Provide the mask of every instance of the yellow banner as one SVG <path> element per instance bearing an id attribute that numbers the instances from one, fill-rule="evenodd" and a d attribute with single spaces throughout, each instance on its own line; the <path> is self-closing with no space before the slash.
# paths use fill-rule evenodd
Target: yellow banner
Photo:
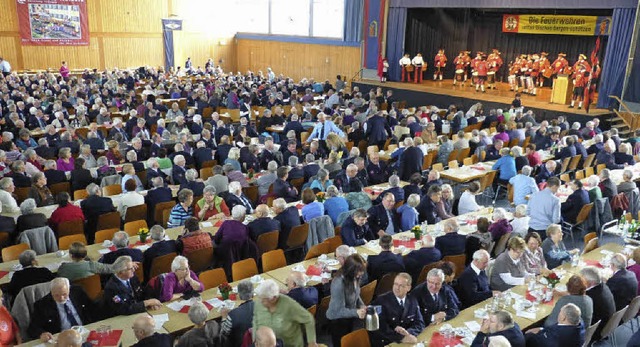
<path id="1" fill-rule="evenodd" d="M 558 15 L 525 15 L 505 14 L 503 17 L 503 22 L 502 31 L 508 33 L 541 34 L 572 35 L 590 36 L 595 35 L 609 35 L 611 21 L 611 17 L 601 16 Z"/>

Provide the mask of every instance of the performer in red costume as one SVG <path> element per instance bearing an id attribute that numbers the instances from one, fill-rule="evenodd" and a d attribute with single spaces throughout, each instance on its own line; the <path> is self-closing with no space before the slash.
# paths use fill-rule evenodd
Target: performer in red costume
<path id="1" fill-rule="evenodd" d="M 585 65 L 579 65 L 572 75 L 572 77 L 574 80 L 573 97 L 569 108 L 573 108 L 576 100 L 579 100 L 578 109 L 582 109 L 584 90 L 588 76 L 588 71 Z"/>
<path id="2" fill-rule="evenodd" d="M 466 69 L 465 53 L 464 51 L 460 51 L 459 55 L 455 58 L 453 62 L 455 66 L 455 74 L 454 78 L 453 85 L 456 85 L 457 82 L 460 82 L 463 88 L 466 80 L 466 76 L 465 67 Z"/>
<path id="3" fill-rule="evenodd" d="M 545 52 L 541 52 L 540 55 L 539 65 L 540 67 L 540 74 L 538 75 L 538 79 L 537 83 L 539 87 L 543 87 L 546 80 L 550 78 L 552 78 L 551 77 L 553 73 L 550 62 L 547 57 L 549 53 Z"/>
<path id="4" fill-rule="evenodd" d="M 491 54 L 487 58 L 487 62 L 489 67 L 489 71 L 487 77 L 487 84 L 489 89 L 497 89 L 495 84 L 498 77 L 498 73 L 500 69 L 503 64 L 503 61 L 500 55 L 500 53 L 497 49 L 493 49 Z"/>
<path id="5" fill-rule="evenodd" d="M 559 53 L 557 59 L 552 63 L 553 77 L 553 78 L 557 78 L 558 73 L 559 74 L 564 74 L 569 64 L 565 57 L 567 55 L 563 53 Z"/>
<path id="6" fill-rule="evenodd" d="M 475 67 L 477 73 L 476 82 L 476 93 L 480 87 L 483 93 L 485 92 L 484 85 L 487 79 L 487 73 L 489 72 L 489 68 L 488 64 L 486 60 L 486 56 L 482 54 L 479 54 L 479 60 L 477 60 Z"/>
<path id="7" fill-rule="evenodd" d="M 439 80 L 443 80 L 443 72 L 445 65 L 446 67 L 447 59 L 444 49 L 440 49 L 435 57 L 434 68 L 435 66 L 435 70 L 433 78 L 434 82 L 438 77 L 439 75 Z"/>

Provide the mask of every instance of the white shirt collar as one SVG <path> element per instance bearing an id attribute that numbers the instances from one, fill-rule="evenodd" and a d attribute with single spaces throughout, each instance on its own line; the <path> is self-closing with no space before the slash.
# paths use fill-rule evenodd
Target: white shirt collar
<path id="1" fill-rule="evenodd" d="M 472 261 L 470 264 L 470 265 L 472 269 L 476 274 L 477 275 L 479 275 L 481 271 L 479 268 L 478 269 Z"/>

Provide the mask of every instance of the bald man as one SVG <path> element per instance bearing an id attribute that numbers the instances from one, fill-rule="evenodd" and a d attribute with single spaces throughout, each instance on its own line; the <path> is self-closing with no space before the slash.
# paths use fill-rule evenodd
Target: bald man
<path id="1" fill-rule="evenodd" d="M 155 319 L 150 315 L 145 313 L 136 317 L 133 324 L 132 329 L 138 342 L 131 347 L 143 347 L 147 346 L 152 347 L 173 347 L 173 341 L 170 335 L 166 334 L 160 334 L 155 332 Z"/>
<path id="2" fill-rule="evenodd" d="M 271 328 L 265 326 L 261 326 L 255 333 L 255 340 L 254 347 L 278 347 L 283 345 L 281 341 L 277 340 L 275 334 Z"/>
<path id="3" fill-rule="evenodd" d="M 56 347 L 83 347 L 82 337 L 79 332 L 73 329 L 69 329 L 60 333 L 57 340 Z M 83 345 L 91 346 L 90 342 Z"/>
<path id="4" fill-rule="evenodd" d="M 314 305 L 318 304 L 318 290 L 314 287 L 305 287 L 308 280 L 307 276 L 304 273 L 296 271 L 292 271 L 286 281 L 288 291 L 287 295 L 292 298 L 305 308 L 308 308 Z"/>

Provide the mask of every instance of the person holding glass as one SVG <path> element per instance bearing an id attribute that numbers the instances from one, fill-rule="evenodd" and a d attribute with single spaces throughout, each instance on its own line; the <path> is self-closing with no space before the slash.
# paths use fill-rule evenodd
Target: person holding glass
<path id="1" fill-rule="evenodd" d="M 522 258 L 524 263 L 525 270 L 529 273 L 537 275 L 545 275 L 549 273 L 549 270 L 547 268 L 547 264 L 541 247 L 542 241 L 540 235 L 536 232 L 529 232 L 525 237 L 526 248 Z"/>
<path id="2" fill-rule="evenodd" d="M 549 269 L 552 269 L 559 266 L 566 261 L 571 261 L 572 257 L 580 251 L 577 249 L 567 250 L 562 240 L 563 238 L 563 233 L 560 225 L 556 224 L 551 224 L 547 229 L 547 237 L 542 244 L 543 253 Z"/>

